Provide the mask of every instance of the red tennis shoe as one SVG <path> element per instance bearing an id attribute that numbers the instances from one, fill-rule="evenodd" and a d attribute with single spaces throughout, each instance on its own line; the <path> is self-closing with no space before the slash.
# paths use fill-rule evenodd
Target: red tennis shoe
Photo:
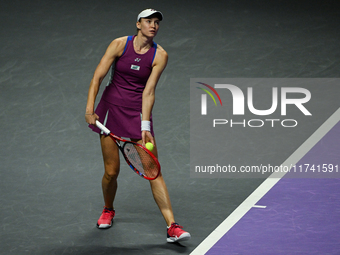
<path id="1" fill-rule="evenodd" d="M 187 231 L 182 230 L 183 227 L 176 223 L 172 223 L 170 227 L 168 227 L 167 232 L 167 242 L 172 242 L 185 241 L 190 239 L 191 237 L 190 233 L 186 232 Z"/>
<path id="2" fill-rule="evenodd" d="M 110 228 L 112 226 L 114 215 L 115 217 L 115 210 L 104 207 L 103 211 L 100 217 L 97 222 L 97 227 L 101 229 L 103 229 Z"/>

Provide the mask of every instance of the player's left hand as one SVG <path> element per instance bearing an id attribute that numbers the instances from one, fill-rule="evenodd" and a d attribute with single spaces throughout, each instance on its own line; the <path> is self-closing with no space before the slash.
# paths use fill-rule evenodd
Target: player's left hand
<path id="1" fill-rule="evenodd" d="M 148 142 L 151 142 L 155 147 L 154 139 L 150 132 L 150 131 L 143 130 L 142 133 L 142 144 L 145 148 L 145 144 Z"/>

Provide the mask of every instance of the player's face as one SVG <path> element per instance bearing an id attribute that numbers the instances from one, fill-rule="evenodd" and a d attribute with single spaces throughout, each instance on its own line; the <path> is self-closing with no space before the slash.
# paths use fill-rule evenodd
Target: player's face
<path id="1" fill-rule="evenodd" d="M 139 28 L 141 32 L 144 36 L 151 37 L 157 36 L 156 35 L 157 33 L 159 28 L 159 24 L 160 22 L 158 18 L 154 17 L 152 18 L 140 18 L 142 19 L 138 22 L 137 23 L 137 28 Z"/>

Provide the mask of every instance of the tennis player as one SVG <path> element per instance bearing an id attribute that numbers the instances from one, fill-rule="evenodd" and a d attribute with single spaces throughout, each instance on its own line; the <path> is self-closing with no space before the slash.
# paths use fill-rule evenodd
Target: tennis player
<path id="1" fill-rule="evenodd" d="M 116 212 L 113 205 L 117 188 L 117 179 L 120 169 L 119 151 L 113 140 L 108 136 L 101 134 L 99 129 L 95 125 L 95 121 L 98 120 L 105 125 L 117 136 L 125 137 L 142 144 L 149 142 L 154 144 L 153 154 L 158 157 L 156 142 L 154 135 L 152 117 L 152 110 L 155 100 L 155 90 L 158 81 L 167 64 L 168 55 L 162 47 L 152 41 L 157 34 L 163 16 L 161 12 L 153 9 L 147 9 L 138 14 L 137 21 L 137 35 L 117 38 L 110 44 L 96 69 L 89 88 L 85 117 L 86 121 L 93 131 L 100 134 L 100 138 L 105 170 L 102 180 L 102 188 L 105 205 L 96 227 L 101 229 L 111 227 Z M 161 174 L 157 179 L 150 181 L 151 189 L 155 200 L 167 224 L 167 242 L 183 241 L 190 239 L 190 234 L 184 231 L 180 225 L 175 222 L 167 187 Z M 101 83 L 109 70 L 112 67 L 109 85 L 106 87 L 95 111 L 94 105 Z"/>

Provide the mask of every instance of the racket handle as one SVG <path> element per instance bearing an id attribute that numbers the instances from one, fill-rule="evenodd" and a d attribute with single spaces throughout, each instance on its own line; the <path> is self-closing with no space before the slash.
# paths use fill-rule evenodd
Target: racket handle
<path id="1" fill-rule="evenodd" d="M 111 134 L 110 133 L 110 130 L 108 129 L 102 124 L 97 120 L 96 121 L 96 126 L 100 129 L 107 135 Z"/>

